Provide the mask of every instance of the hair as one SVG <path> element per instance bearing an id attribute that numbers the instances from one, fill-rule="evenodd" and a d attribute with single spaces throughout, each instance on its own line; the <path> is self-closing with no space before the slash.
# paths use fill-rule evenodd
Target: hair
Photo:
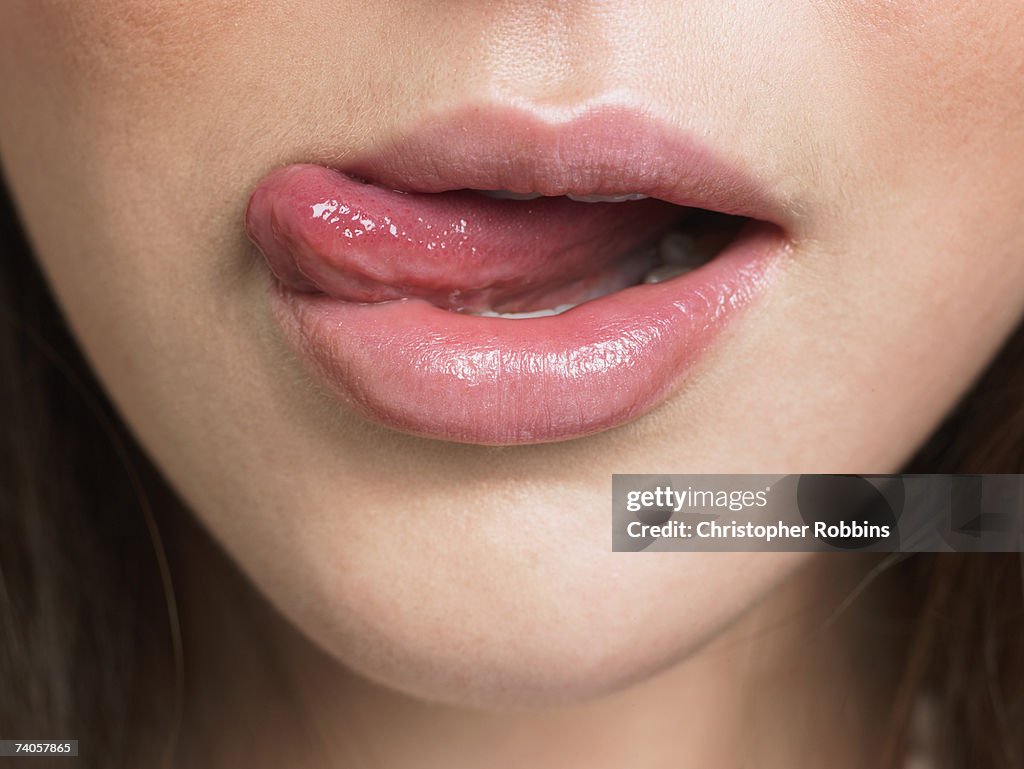
<path id="1" fill-rule="evenodd" d="M 81 766 L 139 766 L 133 759 L 170 729 L 180 698 L 180 648 L 175 637 L 174 617 L 152 505 L 168 496 L 165 488 L 111 407 L 72 338 L 29 251 L 8 196 L 0 185 L 0 552 L 0 738 L 79 739 L 82 743 Z"/>
<path id="2" fill-rule="evenodd" d="M 174 498 L 116 414 L 75 343 L 31 254 L 8 198 L 0 191 L 0 274 L 0 498 L 0 738 L 40 736 L 82 739 L 81 766 L 137 766 L 137 757 L 173 734 L 177 708 L 181 707 L 181 663 L 173 600 L 153 515 Z M 1004 769 L 1024 767 L 1024 596 L 1020 555 L 943 553 L 889 559 L 867 590 L 896 590 L 903 598 L 897 622 L 901 676 L 889 715 L 887 763 L 895 769 L 912 747 L 915 704 L 926 697 L 941 728 L 939 755 L 951 769 Z M 966 398 L 907 468 L 916 472 L 1017 473 L 1024 469 L 1024 328 L 1012 338 Z"/>

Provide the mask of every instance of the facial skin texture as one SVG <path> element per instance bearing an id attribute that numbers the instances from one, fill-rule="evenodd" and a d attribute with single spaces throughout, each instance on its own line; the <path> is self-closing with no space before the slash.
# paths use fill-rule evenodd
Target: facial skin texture
<path id="1" fill-rule="evenodd" d="M 609 553 L 608 502 L 612 472 L 890 472 L 898 469 L 981 370 L 1024 311 L 1024 20 L 1019 2 L 959 7 L 916 2 L 548 2 L 243 3 L 11 2 L 0 7 L 0 149 L 7 178 L 41 260 L 80 340 L 128 422 L 195 514 L 277 608 L 328 654 L 375 681 L 420 697 L 460 704 L 517 707 L 587 699 L 645 678 L 685 657 L 794 572 L 803 557 Z M 512 448 L 480 448 L 411 438 L 367 423 L 321 393 L 291 354 L 268 310 L 268 270 L 243 236 L 247 194 L 267 171 L 292 161 L 329 163 L 387 141 L 425 116 L 470 103 L 519 105 L 554 120 L 588 106 L 613 102 L 641 108 L 704 138 L 720 153 L 775 183 L 800 210 L 793 250 L 768 293 L 736 323 L 676 398 L 633 424 L 575 442 Z"/>

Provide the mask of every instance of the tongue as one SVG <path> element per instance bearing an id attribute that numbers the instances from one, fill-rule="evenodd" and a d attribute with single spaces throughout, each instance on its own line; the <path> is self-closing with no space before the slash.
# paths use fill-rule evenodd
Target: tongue
<path id="1" fill-rule="evenodd" d="M 522 312 L 578 302 L 631 285 L 654 263 L 653 247 L 660 235 L 682 216 L 681 208 L 653 199 L 619 203 L 580 203 L 559 196 L 532 200 L 495 200 L 467 190 L 432 194 L 403 193 L 372 186 L 321 166 L 295 165 L 270 174 L 253 193 L 247 213 L 248 234 L 264 254 L 274 274 L 290 290 L 322 293 L 341 300 L 370 304 L 415 296 L 451 310 Z"/>

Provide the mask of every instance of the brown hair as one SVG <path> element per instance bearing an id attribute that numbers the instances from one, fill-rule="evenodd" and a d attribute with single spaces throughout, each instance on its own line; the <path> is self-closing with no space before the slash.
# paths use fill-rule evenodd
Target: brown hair
<path id="1" fill-rule="evenodd" d="M 161 482 L 115 414 L 70 335 L 23 238 L 8 198 L 0 185 L 0 443 L 0 739 L 81 739 L 80 766 L 139 766 L 132 757 L 161 739 L 173 717 L 178 700 L 177 641 L 151 504 L 165 492 Z"/>
<path id="2" fill-rule="evenodd" d="M 908 646 L 907 671 L 893 713 L 899 745 L 905 744 L 911 708 L 920 691 L 931 695 L 941 754 L 950 767 L 978 769 L 1019 769 L 1024 766 L 1024 561 L 1019 554 L 945 554 L 916 556 L 907 582 L 916 593 L 917 609 L 912 640 Z M 975 473 L 1024 473 L 1024 326 L 1014 334 L 974 388 L 907 468 L 913 472 Z"/>
<path id="3" fill-rule="evenodd" d="M 73 341 L 18 228 L 9 201 L 0 195 L 0 334 L 0 610 L 0 738 L 37 736 L 83 739 L 82 766 L 137 766 L 137 757 L 171 733 L 181 698 L 180 657 L 173 604 L 151 509 L 172 496 L 113 411 Z M 905 609 L 901 618 L 904 675 L 892 706 L 888 765 L 898 767 L 910 741 L 912 713 L 925 694 L 934 705 L 945 759 L 956 769 L 1004 769 L 1024 767 L 1024 602 L 1020 556 L 1013 554 L 912 556 L 885 570 L 870 588 L 901 591 Z M 1024 329 L 1012 338 L 987 373 L 910 466 L 915 472 L 1022 472 L 1024 463 Z"/>

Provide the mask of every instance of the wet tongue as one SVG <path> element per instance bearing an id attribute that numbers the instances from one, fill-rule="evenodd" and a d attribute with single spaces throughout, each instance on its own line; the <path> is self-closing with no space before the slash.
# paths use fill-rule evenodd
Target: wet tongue
<path id="1" fill-rule="evenodd" d="M 498 200 L 467 190 L 432 194 L 402 193 L 366 184 L 324 167 L 292 167 L 269 179 L 253 197 L 249 211 L 269 206 L 271 216 L 249 216 L 250 234 L 267 258 L 273 272 L 290 290 L 324 293 L 340 300 L 366 303 L 417 297 L 449 309 L 477 312 L 528 312 L 582 300 L 636 282 L 655 258 L 647 252 L 681 215 L 681 208 L 652 199 L 615 203 L 585 203 L 558 196 L 528 200 Z"/>

